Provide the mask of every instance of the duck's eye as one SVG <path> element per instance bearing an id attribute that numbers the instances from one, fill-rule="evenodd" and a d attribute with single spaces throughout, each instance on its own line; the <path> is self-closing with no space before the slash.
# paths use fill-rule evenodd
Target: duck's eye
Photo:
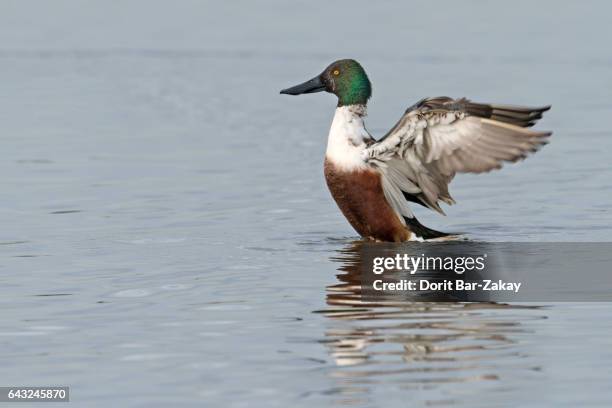
<path id="1" fill-rule="evenodd" d="M 340 73 L 341 72 L 337 69 L 333 71 L 333 75 L 336 76 L 338 76 Z"/>

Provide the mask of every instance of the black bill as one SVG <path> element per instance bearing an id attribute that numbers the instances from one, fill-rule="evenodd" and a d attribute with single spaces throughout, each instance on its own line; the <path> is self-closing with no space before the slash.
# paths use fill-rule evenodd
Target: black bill
<path id="1" fill-rule="evenodd" d="M 325 90 L 325 84 L 321 80 L 319 76 L 303 83 L 280 91 L 281 94 L 296 95 L 311 93 L 320 92 Z"/>

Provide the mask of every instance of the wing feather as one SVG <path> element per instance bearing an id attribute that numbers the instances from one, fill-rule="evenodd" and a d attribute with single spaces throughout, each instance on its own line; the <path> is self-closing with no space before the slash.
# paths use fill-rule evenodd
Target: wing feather
<path id="1" fill-rule="evenodd" d="M 456 173 L 481 173 L 501 168 L 504 162 L 517 162 L 546 144 L 551 132 L 533 131 L 529 129 L 550 107 L 533 108 L 507 105 L 494 105 L 475 103 L 463 98 L 455 100 L 447 97 L 438 97 L 423 100 L 409 108 L 395 126 L 379 141 L 369 146 L 364 153 L 365 162 L 380 169 L 383 179 L 383 189 L 387 199 L 398 214 L 411 218 L 412 214 L 407 204 L 404 193 L 419 200 L 422 204 L 443 214 L 439 201 L 449 204 L 455 203 L 448 191 L 448 185 Z"/>

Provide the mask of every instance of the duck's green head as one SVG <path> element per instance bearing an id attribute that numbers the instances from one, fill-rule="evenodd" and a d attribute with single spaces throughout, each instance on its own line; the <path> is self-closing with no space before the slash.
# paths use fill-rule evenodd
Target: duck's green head
<path id="1" fill-rule="evenodd" d="M 321 74 L 314 78 L 299 85 L 282 90 L 281 94 L 297 95 L 325 91 L 335 94 L 338 98 L 338 106 L 342 106 L 360 104 L 365 105 L 371 95 L 371 85 L 367 75 L 362 67 L 357 61 L 350 59 L 342 59 L 334 62 L 327 67 Z"/>

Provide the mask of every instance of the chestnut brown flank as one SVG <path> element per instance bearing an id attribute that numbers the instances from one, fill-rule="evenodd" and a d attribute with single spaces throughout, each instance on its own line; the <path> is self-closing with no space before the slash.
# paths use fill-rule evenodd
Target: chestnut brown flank
<path id="1" fill-rule="evenodd" d="M 402 242 L 410 238 L 411 233 L 402 223 L 385 198 L 382 187 L 380 174 L 374 170 L 343 171 L 326 159 L 324 166 L 324 171 L 327 184 L 334 199 L 342 212 L 352 226 L 361 236 L 382 241 Z"/>

